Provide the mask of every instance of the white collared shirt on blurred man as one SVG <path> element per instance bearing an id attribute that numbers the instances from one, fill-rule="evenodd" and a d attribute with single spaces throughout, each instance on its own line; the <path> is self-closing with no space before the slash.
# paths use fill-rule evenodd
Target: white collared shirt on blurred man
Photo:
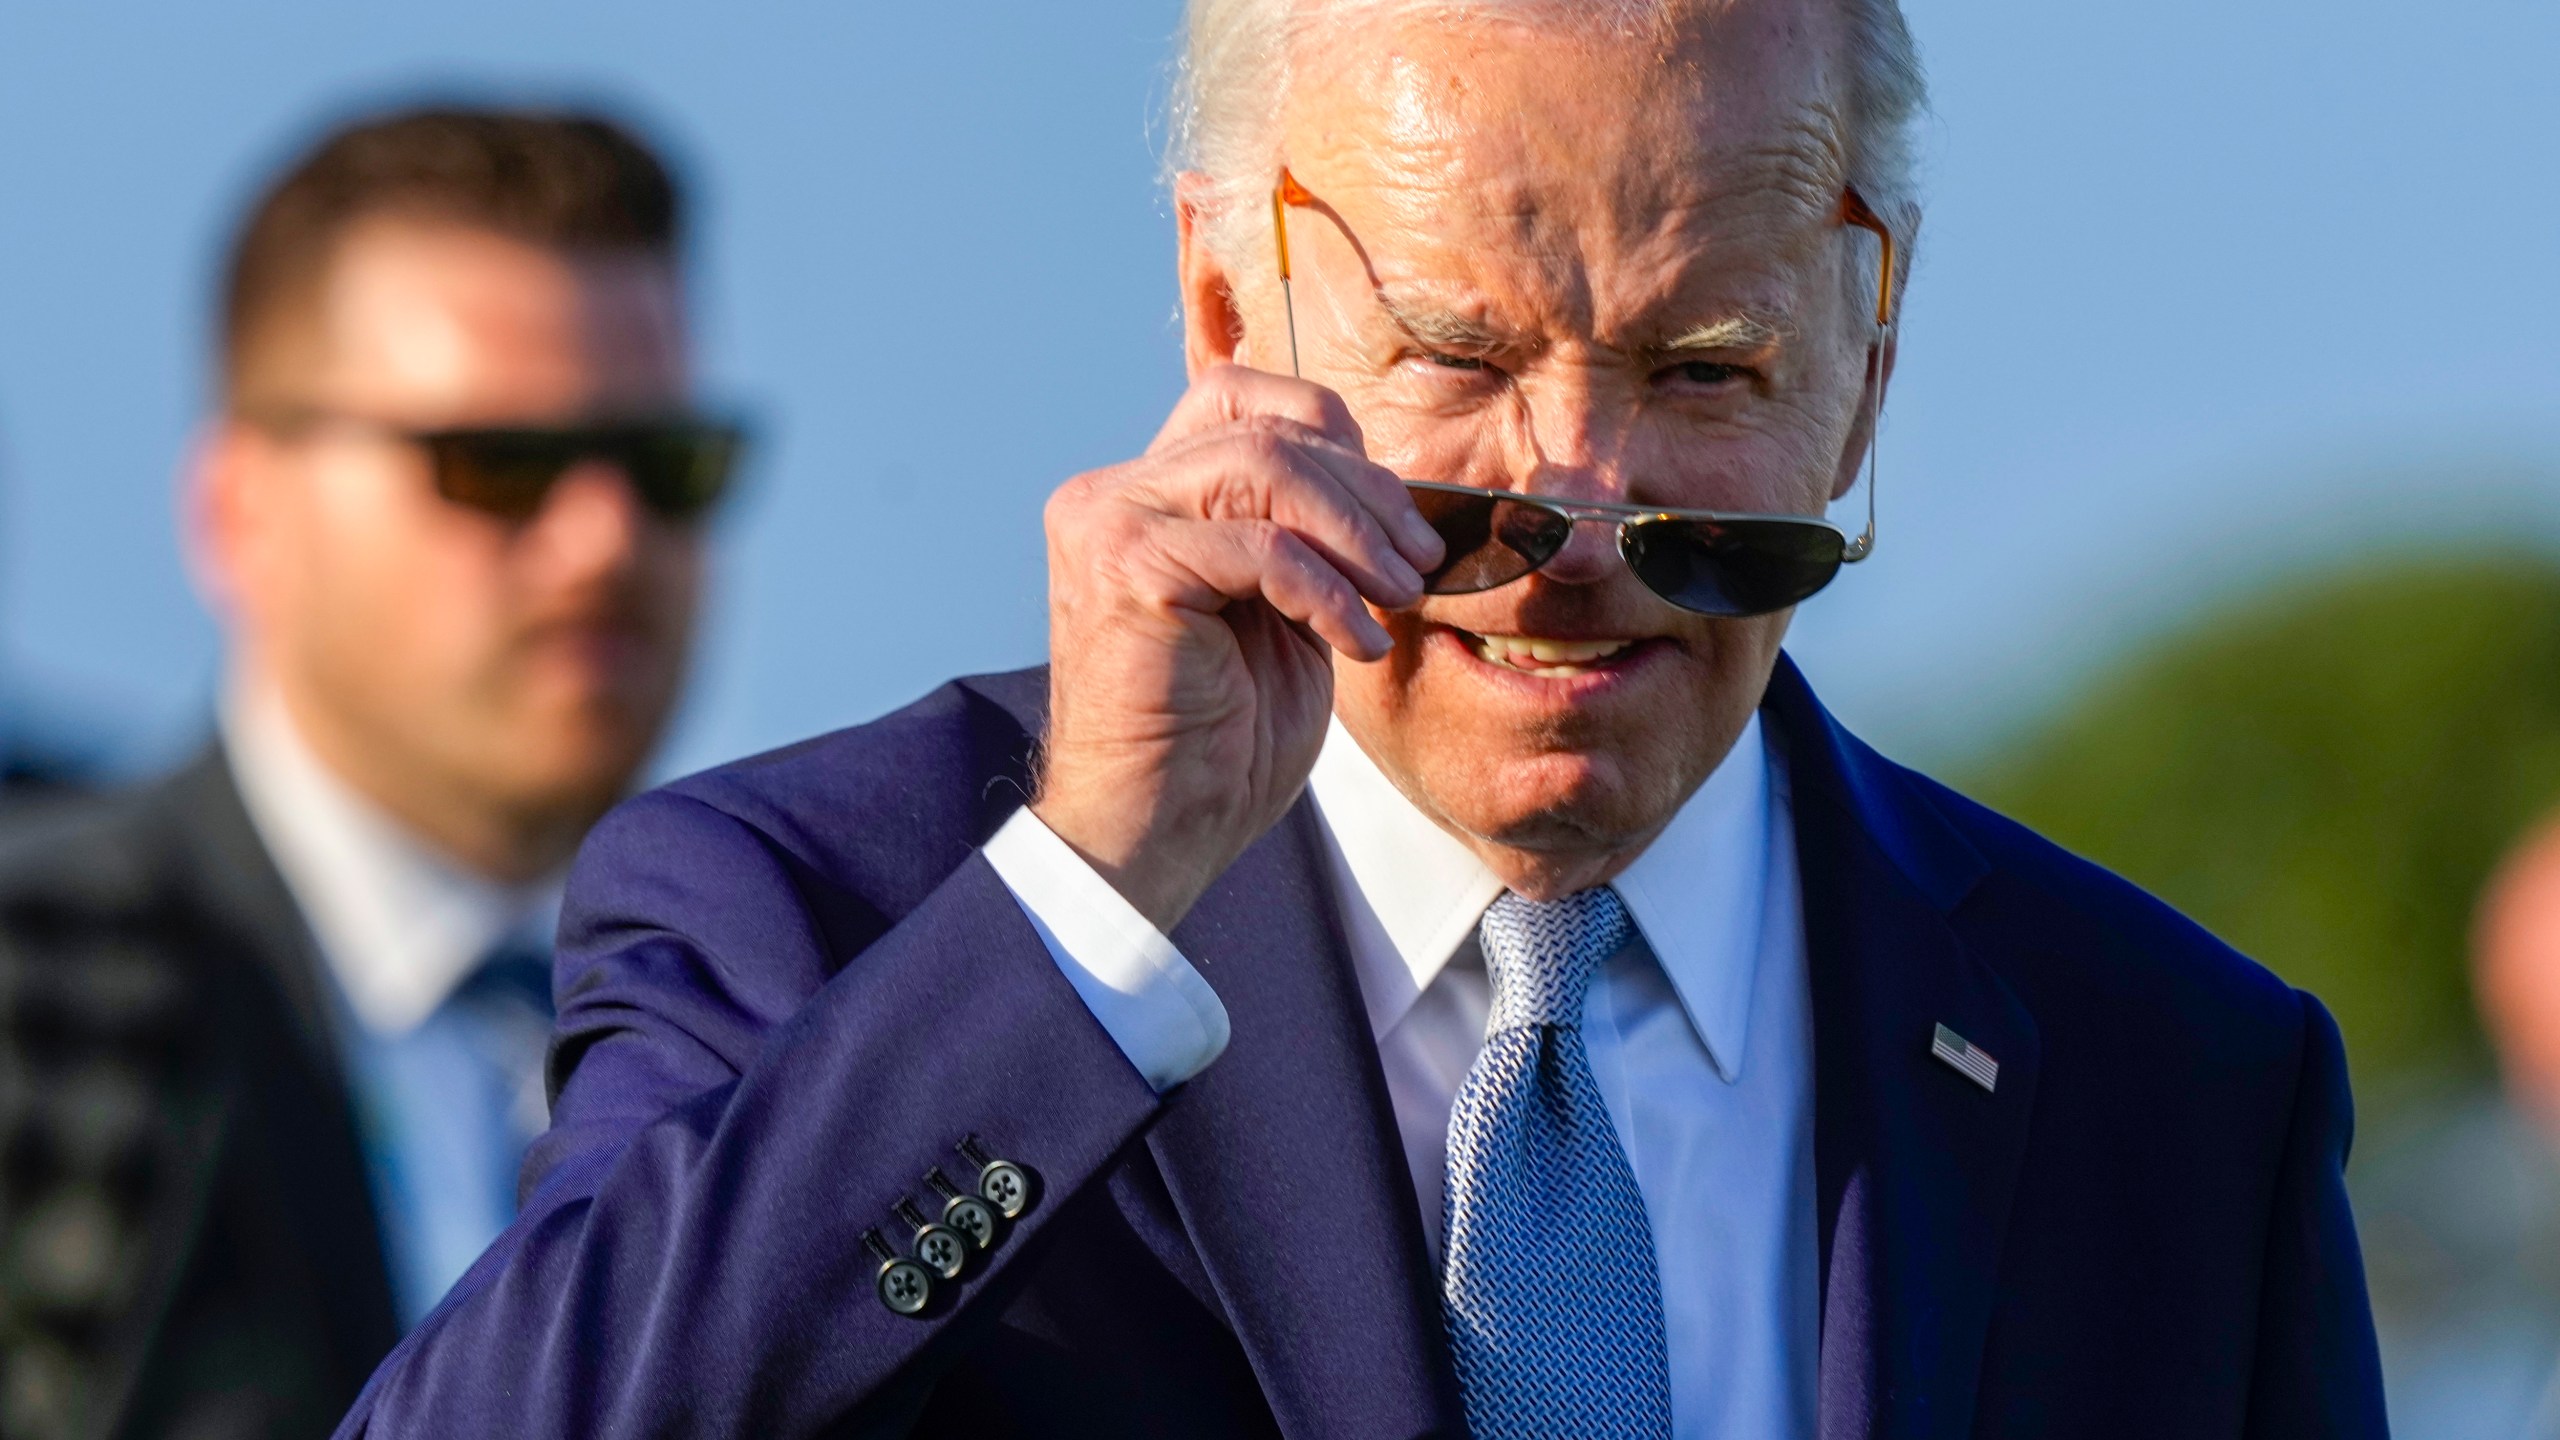
<path id="1" fill-rule="evenodd" d="M 335 990 L 340 1038 L 395 1298 L 404 1326 L 415 1326 L 513 1217 L 523 1150 L 547 1123 L 541 1068 L 549 1029 L 547 971 L 561 888 L 558 877 L 530 886 L 504 887 L 462 869 L 423 843 L 328 770 L 300 737 L 279 695 L 242 686 L 228 697 L 221 720 L 224 749 L 250 818 L 305 921 Z M 522 974 L 523 987 L 540 983 L 541 996 L 473 983 L 491 956 L 505 957 L 491 981 Z"/>

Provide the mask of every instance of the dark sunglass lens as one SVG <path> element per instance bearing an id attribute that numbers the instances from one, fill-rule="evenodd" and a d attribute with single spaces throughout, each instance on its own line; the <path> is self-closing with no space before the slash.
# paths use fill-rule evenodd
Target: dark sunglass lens
<path id="1" fill-rule="evenodd" d="M 632 432 L 622 449 L 621 457 L 640 500 L 661 517 L 673 521 L 694 520 L 705 513 L 725 495 L 734 474 L 743 437 L 734 427 L 703 424 L 643 427 Z"/>
<path id="2" fill-rule="evenodd" d="M 1424 577 L 1427 594 L 1470 593 L 1494 588 L 1527 575 L 1553 557 L 1571 536 L 1571 519 L 1540 507 L 1485 495 L 1412 487 L 1408 489 L 1422 515 L 1444 542 L 1443 562 Z"/>
<path id="3" fill-rule="evenodd" d="M 575 441 L 557 433 L 528 430 L 449 431 L 427 437 L 438 491 L 447 501 L 518 521 L 535 515 L 552 485 L 576 458 Z"/>
<path id="4" fill-rule="evenodd" d="M 1628 565 L 1646 586 L 1675 606 L 1701 614 L 1734 618 L 1765 614 L 1790 607 L 1826 587 L 1844 562 L 1844 542 L 1838 533 L 1823 524 L 1782 520 L 1715 521 L 1648 520 L 1624 528 L 1619 545 Z"/>

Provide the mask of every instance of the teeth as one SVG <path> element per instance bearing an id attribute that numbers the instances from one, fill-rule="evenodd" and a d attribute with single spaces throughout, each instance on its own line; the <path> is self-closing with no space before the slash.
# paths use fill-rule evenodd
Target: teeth
<path id="1" fill-rule="evenodd" d="M 1480 658 L 1490 663 L 1525 672 L 1560 678 L 1585 674 L 1590 663 L 1608 658 L 1634 643 L 1630 639 L 1570 641 L 1518 636 L 1484 635 L 1475 637 Z"/>

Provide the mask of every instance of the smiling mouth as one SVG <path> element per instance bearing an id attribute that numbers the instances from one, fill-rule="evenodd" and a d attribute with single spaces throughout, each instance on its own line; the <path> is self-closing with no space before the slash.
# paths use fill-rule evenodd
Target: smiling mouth
<path id="1" fill-rule="evenodd" d="M 1477 658 L 1489 664 L 1523 674 L 1552 679 L 1570 679 L 1611 669 L 1625 661 L 1642 642 L 1633 638 L 1568 640 L 1529 636 L 1479 634 L 1451 627 Z"/>

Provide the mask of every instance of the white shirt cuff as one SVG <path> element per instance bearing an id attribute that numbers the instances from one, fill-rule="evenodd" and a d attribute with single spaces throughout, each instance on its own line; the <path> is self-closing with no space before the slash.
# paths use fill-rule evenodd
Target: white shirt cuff
<path id="1" fill-rule="evenodd" d="M 1224 1004 L 1179 950 L 1027 807 L 1016 812 L 981 851 L 1015 898 L 1067 980 L 1128 1060 L 1159 1094 L 1205 1070 L 1223 1051 L 1231 1034 Z"/>

